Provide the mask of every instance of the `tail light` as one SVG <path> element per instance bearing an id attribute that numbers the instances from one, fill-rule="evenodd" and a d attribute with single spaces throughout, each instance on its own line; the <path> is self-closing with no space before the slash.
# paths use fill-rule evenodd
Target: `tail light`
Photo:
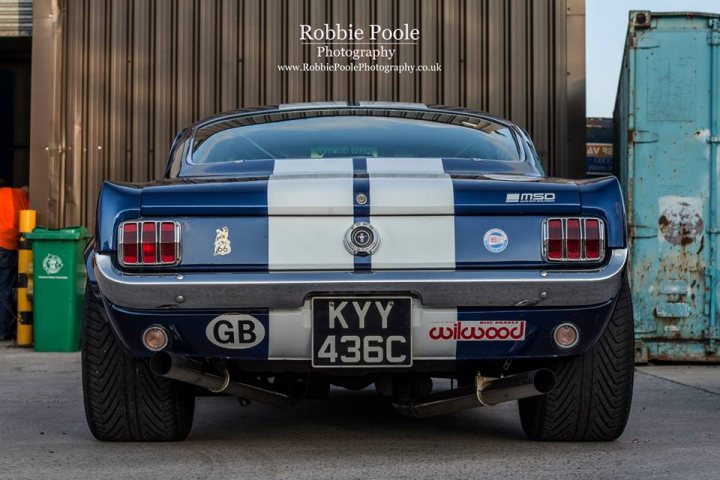
<path id="1" fill-rule="evenodd" d="M 588 259 L 601 259 L 604 247 L 603 243 L 603 233 L 601 223 L 598 219 L 585 219 L 585 254 Z"/>
<path id="2" fill-rule="evenodd" d="M 581 223 L 580 219 L 574 218 L 566 219 L 565 227 L 566 256 L 568 260 L 582 260 L 582 244 Z"/>
<path id="3" fill-rule="evenodd" d="M 139 264 L 139 256 L 138 252 L 139 248 L 138 224 L 134 222 L 129 222 L 121 226 L 119 237 L 119 248 L 121 263 L 132 264 Z"/>
<path id="4" fill-rule="evenodd" d="M 141 247 L 142 255 L 141 254 L 143 264 L 154 264 L 158 263 L 157 254 L 157 226 L 155 222 L 143 222 L 142 227 Z"/>
<path id="5" fill-rule="evenodd" d="M 546 250 L 545 254 L 548 259 L 553 260 L 562 260 L 564 254 L 563 241 L 564 236 L 563 231 L 563 222 L 559 219 L 551 219 L 546 222 L 544 245 Z"/>
<path id="6" fill-rule="evenodd" d="M 129 266 L 140 265 L 173 265 L 179 263 L 180 241 L 180 228 L 177 223 L 170 221 L 129 221 L 121 224 L 118 233 L 118 253 L 120 264 Z"/>
<path id="7" fill-rule="evenodd" d="M 596 218 L 550 218 L 543 223 L 543 256 L 546 261 L 560 262 L 589 261 L 598 261 L 603 259 L 605 247 L 604 221 Z"/>

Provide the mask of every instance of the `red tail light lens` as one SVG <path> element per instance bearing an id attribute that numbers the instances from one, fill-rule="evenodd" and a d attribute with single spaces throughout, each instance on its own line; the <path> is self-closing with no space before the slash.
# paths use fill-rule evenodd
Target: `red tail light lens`
<path id="1" fill-rule="evenodd" d="M 581 259 L 581 244 L 580 219 L 567 219 L 566 224 L 566 255 L 569 260 L 577 260 Z"/>
<path id="2" fill-rule="evenodd" d="M 596 219 L 585 219 L 585 257 L 589 260 L 598 260 L 601 256 L 601 234 L 599 221 Z"/>
<path id="3" fill-rule="evenodd" d="M 157 263 L 157 244 L 156 226 L 155 222 L 143 222 L 142 227 L 142 240 L 141 244 L 142 248 L 142 258 L 143 264 L 152 264 Z"/>
<path id="4" fill-rule="evenodd" d="M 561 260 L 563 257 L 563 231 L 562 220 L 558 219 L 552 219 L 547 221 L 547 258 L 553 260 Z"/>
<path id="5" fill-rule="evenodd" d="M 131 223 L 125 223 L 122 228 L 122 236 L 121 238 L 122 246 L 121 250 L 122 254 L 121 262 L 127 264 L 131 265 L 134 264 L 138 264 L 139 260 L 138 253 L 138 224 L 133 222 Z"/>
<path id="6" fill-rule="evenodd" d="M 176 243 L 175 234 L 176 230 L 174 222 L 162 222 L 160 225 L 160 263 L 169 264 L 175 263 L 176 259 Z"/>
<path id="7" fill-rule="evenodd" d="M 604 230 L 604 224 L 602 220 L 595 218 L 554 218 L 546 220 L 544 227 L 544 258 L 548 261 L 598 261 L 603 259 L 605 247 Z"/>
<path id="8" fill-rule="evenodd" d="M 170 221 L 131 221 L 122 223 L 119 230 L 118 240 L 119 262 L 124 265 L 170 265 L 178 263 L 179 259 L 180 227 L 177 223 Z"/>

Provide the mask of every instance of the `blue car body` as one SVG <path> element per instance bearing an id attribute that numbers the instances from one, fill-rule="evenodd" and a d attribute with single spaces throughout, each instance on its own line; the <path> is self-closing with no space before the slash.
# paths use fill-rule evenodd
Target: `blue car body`
<path id="1" fill-rule="evenodd" d="M 333 103 L 271 107 L 225 114 L 201 121 L 180 133 L 173 144 L 165 178 L 144 184 L 104 183 L 98 203 L 95 239 L 86 253 L 90 289 L 121 342 L 133 356 L 144 357 L 153 353 L 143 345 L 143 332 L 156 325 L 171 333 L 168 350 L 183 356 L 235 360 L 243 369 L 269 371 L 300 371 L 333 366 L 317 364 L 313 342 L 313 298 L 409 298 L 411 303 L 412 361 L 393 367 L 399 370 L 455 371 L 463 363 L 532 359 L 576 355 L 590 349 L 607 325 L 624 278 L 627 259 L 625 210 L 619 184 L 614 177 L 586 180 L 546 178 L 528 135 L 513 124 L 475 112 L 422 105 Z M 463 158 L 385 158 L 370 153 L 322 158 L 291 159 L 267 158 L 222 162 L 194 163 L 193 156 L 199 148 L 198 133 L 219 124 L 247 125 L 267 116 L 290 115 L 293 119 L 383 116 L 387 114 L 461 117 L 467 128 L 486 120 L 510 132 L 518 146 L 518 160 Z M 119 230 L 126 221 L 176 222 L 181 235 L 177 261 L 171 265 L 122 265 L 118 256 Z M 602 258 L 594 262 L 553 262 L 545 258 L 543 228 L 549 218 L 599 218 L 604 245 Z M 381 243 L 372 254 L 354 254 L 342 245 L 349 228 L 369 223 Z M 243 345 L 232 336 L 243 332 L 215 328 L 224 314 L 253 318 L 252 340 Z M 580 331 L 578 342 L 569 349 L 559 348 L 552 339 L 556 326 L 571 323 Z M 232 248 L 228 254 L 218 255 L 214 247 L 224 228 Z M 372 371 L 373 366 L 363 363 L 361 370 Z M 285 121 L 281 116 L 267 124 Z"/>

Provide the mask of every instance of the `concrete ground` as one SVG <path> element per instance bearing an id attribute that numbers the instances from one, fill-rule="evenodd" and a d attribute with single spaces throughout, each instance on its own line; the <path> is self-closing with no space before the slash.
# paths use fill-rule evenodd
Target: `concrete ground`
<path id="1" fill-rule="evenodd" d="M 703 366 L 646 366 L 637 370 L 634 405 L 627 431 L 617 442 L 596 444 L 528 442 L 522 435 L 515 404 L 464 412 L 429 420 L 408 419 L 394 413 L 369 389 L 358 393 L 335 389 L 326 401 L 308 401 L 295 407 L 280 409 L 255 404 L 242 408 L 231 398 L 198 398 L 194 429 L 185 442 L 169 444 L 111 444 L 95 441 L 86 427 L 82 403 L 79 354 L 41 354 L 0 343 L 0 479 L 161 478 L 412 478 L 593 479 L 719 479 L 720 470 L 720 368 Z"/>

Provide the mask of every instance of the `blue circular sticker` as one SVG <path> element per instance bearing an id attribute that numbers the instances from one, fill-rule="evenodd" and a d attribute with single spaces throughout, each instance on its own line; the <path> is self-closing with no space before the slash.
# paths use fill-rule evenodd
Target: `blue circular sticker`
<path id="1" fill-rule="evenodd" d="M 499 253 L 505 250 L 508 244 L 508 238 L 506 234 L 502 229 L 494 228 L 487 231 L 484 236 L 484 244 L 487 250 L 493 253 Z"/>

